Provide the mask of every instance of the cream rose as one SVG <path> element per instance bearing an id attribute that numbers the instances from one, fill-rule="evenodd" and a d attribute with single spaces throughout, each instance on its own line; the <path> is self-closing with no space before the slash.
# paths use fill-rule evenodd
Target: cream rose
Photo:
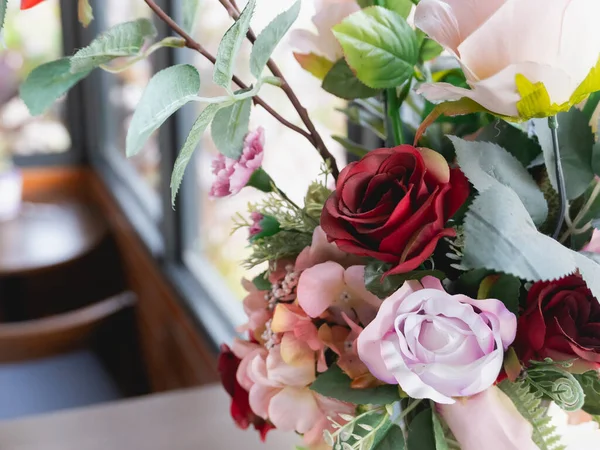
<path id="1" fill-rule="evenodd" d="M 600 54 L 600 27 L 597 22 L 600 15 L 600 0 L 421 0 L 415 12 L 415 24 L 459 59 L 471 89 L 458 88 L 447 83 L 423 84 L 418 91 L 431 101 L 454 101 L 464 97 L 469 98 L 493 113 L 520 119 L 549 116 L 568 109 L 575 103 L 582 101 L 592 92 L 600 90 L 600 69 L 596 68 Z"/>

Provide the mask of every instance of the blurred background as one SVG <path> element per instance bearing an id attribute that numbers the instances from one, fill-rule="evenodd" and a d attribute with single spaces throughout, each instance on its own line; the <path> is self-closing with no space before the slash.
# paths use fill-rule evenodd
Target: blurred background
<path id="1" fill-rule="evenodd" d="M 229 416 L 229 398 L 218 384 L 217 358 L 219 345 L 237 335 L 236 328 L 244 323 L 242 277 L 250 277 L 239 263 L 248 255 L 246 231 L 231 233 L 234 212 L 246 213 L 247 205 L 262 195 L 249 188 L 232 197 L 212 201 L 208 196 L 213 177 L 210 163 L 216 152 L 208 132 L 186 176 L 177 209 L 171 208 L 169 178 L 178 151 L 199 111 L 198 105 L 189 105 L 167 122 L 137 157 L 125 159 L 125 137 L 134 110 L 152 74 L 174 63 L 188 62 L 199 69 L 202 80 L 201 96 L 221 95 L 212 81 L 212 66 L 187 49 L 163 49 L 118 75 L 96 71 L 42 116 L 32 117 L 19 97 L 19 85 L 37 65 L 71 54 L 88 44 L 98 33 L 118 23 L 152 15 L 143 0 L 92 0 L 95 19 L 87 30 L 78 23 L 76 1 L 47 0 L 27 11 L 19 11 L 19 1 L 10 1 L 0 54 L 0 449 L 136 449 L 230 448 L 242 441 L 245 448 L 260 448 L 258 434 L 238 432 Z M 262 125 L 266 133 L 265 166 L 279 186 L 296 201 L 301 203 L 309 183 L 320 175 L 322 159 L 307 140 L 285 128 L 259 107 L 252 111 L 251 130 Z M 316 78 L 301 69 L 293 56 L 291 42 L 284 40 L 273 55 L 342 166 L 347 156 L 330 135 L 347 135 L 346 117 L 335 109 L 344 107 L 344 102 L 324 92 Z M 218 0 L 203 0 L 194 37 L 215 54 L 222 35 L 233 22 Z M 303 126 L 291 104 L 279 89 L 267 85 L 260 95 L 290 122 Z M 258 32 L 294 0 L 259 1 L 252 26 Z M 250 44 L 244 44 L 235 74 L 249 81 Z M 314 5 L 305 1 L 296 27 L 311 29 Z M 265 448 L 289 448 L 294 437 L 274 434 Z M 181 20 L 178 0 L 164 0 L 158 3 L 172 16 Z M 170 32 L 155 21 L 162 38 Z"/>

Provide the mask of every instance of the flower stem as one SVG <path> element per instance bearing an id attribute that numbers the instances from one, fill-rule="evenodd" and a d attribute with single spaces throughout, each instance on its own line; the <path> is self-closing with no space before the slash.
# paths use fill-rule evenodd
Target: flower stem
<path id="1" fill-rule="evenodd" d="M 553 148 L 555 163 L 555 168 L 558 194 L 560 203 L 559 208 L 559 213 L 555 230 L 552 237 L 557 240 L 563 225 L 565 216 L 567 209 L 567 205 L 568 201 L 566 193 L 566 188 L 560 153 L 560 149 L 558 135 L 558 122 L 556 116 L 552 116 L 548 118 L 548 124 L 551 131 Z"/>
<path id="2" fill-rule="evenodd" d="M 387 89 L 385 93 L 387 106 L 387 114 L 389 119 L 388 128 L 388 140 L 393 137 L 393 141 L 391 141 L 391 146 L 395 147 L 404 143 L 402 129 L 402 125 L 400 117 L 400 107 L 399 100 L 395 87 L 390 89 Z"/>

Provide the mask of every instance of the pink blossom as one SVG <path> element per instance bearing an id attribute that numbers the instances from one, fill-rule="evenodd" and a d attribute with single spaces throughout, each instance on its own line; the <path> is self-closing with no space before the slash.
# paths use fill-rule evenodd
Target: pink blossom
<path id="1" fill-rule="evenodd" d="M 238 160 L 231 159 L 220 154 L 212 161 L 213 174 L 217 177 L 211 188 L 210 193 L 210 197 L 222 197 L 237 194 L 240 190 L 246 186 L 252 175 L 261 166 L 263 158 L 264 140 L 264 129 L 259 126 L 255 131 L 248 133 L 244 141 L 244 146 L 242 154 Z"/>
<path id="2" fill-rule="evenodd" d="M 532 426 L 520 414 L 510 399 L 498 387 L 491 387 L 486 390 L 469 398 L 464 398 L 451 405 L 439 404 L 438 410 L 460 445 L 461 450 L 535 450 L 539 448 L 532 442 Z"/>
<path id="3" fill-rule="evenodd" d="M 331 424 L 327 417 L 337 417 L 338 413 L 353 414 L 354 406 L 332 399 L 326 398 L 309 389 L 310 384 L 316 379 L 314 363 L 297 366 L 286 364 L 281 355 L 280 346 L 274 346 L 270 351 L 259 345 L 237 340 L 232 349 L 236 356 L 242 360 L 237 373 L 237 379 L 241 386 L 249 392 L 249 403 L 252 410 L 258 416 L 270 421 L 280 431 L 294 431 L 304 435 L 304 441 L 309 446 L 321 444 L 324 429 L 330 429 Z"/>
<path id="4" fill-rule="evenodd" d="M 263 231 L 262 226 L 260 222 L 263 220 L 264 216 L 260 213 L 256 211 L 252 212 L 250 217 L 252 221 L 252 224 L 249 229 L 249 233 L 250 237 L 252 237 L 262 232 Z"/>
<path id="5" fill-rule="evenodd" d="M 594 229 L 590 242 L 583 248 L 583 252 L 584 251 L 595 253 L 600 253 L 600 231 L 596 229 Z"/>
<path id="6" fill-rule="evenodd" d="M 311 246 L 307 247 L 301 252 L 296 261 L 295 266 L 297 272 L 301 272 L 318 264 L 324 263 L 328 261 L 333 261 L 338 263 L 344 267 L 349 267 L 353 265 L 359 265 L 363 259 L 339 250 L 336 244 L 329 242 L 325 233 L 320 226 L 317 226 L 313 233 Z"/>
<path id="7" fill-rule="evenodd" d="M 358 320 L 363 324 L 368 324 L 375 316 L 381 304 L 381 300 L 367 290 L 364 283 L 364 274 L 365 266 L 353 266 L 346 269 L 341 265 L 332 261 L 328 261 L 305 270 L 300 277 L 297 290 L 298 303 L 309 316 L 314 318 L 323 316 L 326 312 L 334 320 L 343 325 L 344 321 L 341 314 L 344 313 L 354 320 Z"/>
<path id="8" fill-rule="evenodd" d="M 502 367 L 504 351 L 515 339 L 517 322 L 515 315 L 510 312 L 501 301 L 495 299 L 475 300 L 463 295 L 451 295 L 445 292 L 439 280 L 433 277 L 424 277 L 422 282 L 410 281 L 384 301 L 376 317 L 364 330 L 358 338 L 358 350 L 360 358 L 377 378 L 391 384 L 399 384 L 407 394 L 414 398 L 427 398 L 443 404 L 455 404 L 454 397 L 472 396 L 487 389 L 494 384 Z"/>
<path id="9" fill-rule="evenodd" d="M 240 332 L 247 331 L 251 331 L 254 338 L 260 340 L 262 335 L 265 330 L 266 323 L 271 319 L 273 314 L 269 306 L 268 295 L 270 291 L 260 291 L 250 280 L 242 279 L 242 285 L 248 294 L 243 301 L 243 307 L 245 312 L 248 317 L 248 323 L 239 329 Z"/>

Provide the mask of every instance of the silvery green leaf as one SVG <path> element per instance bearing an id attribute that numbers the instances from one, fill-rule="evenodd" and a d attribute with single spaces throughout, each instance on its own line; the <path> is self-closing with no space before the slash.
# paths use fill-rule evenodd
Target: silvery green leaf
<path id="1" fill-rule="evenodd" d="M 557 114 L 559 143 L 562 166 L 565 178 L 567 195 L 568 199 L 574 199 L 583 194 L 595 176 L 592 167 L 592 157 L 594 142 L 594 134 L 584 113 L 573 107 L 569 112 Z M 556 179 L 555 162 L 551 132 L 546 119 L 534 119 L 535 130 L 542 148 L 548 174 L 553 187 L 557 188 Z"/>
<path id="2" fill-rule="evenodd" d="M 171 179 L 171 198 L 173 205 L 174 203 L 187 166 L 205 131 L 214 117 L 221 107 L 219 104 L 209 104 L 198 117 L 191 130 L 183 146 L 175 163 Z"/>
<path id="3" fill-rule="evenodd" d="M 250 27 L 250 21 L 256 5 L 256 0 L 249 0 L 237 21 L 227 30 L 219 45 L 213 78 L 215 83 L 223 87 L 228 88 L 232 78 L 236 59 L 241 45 Z"/>
<path id="4" fill-rule="evenodd" d="M 182 18 L 183 16 L 182 25 L 184 30 L 189 34 L 193 34 L 197 23 L 199 9 L 201 4 L 203 0 L 183 0 L 182 5 Z"/>
<path id="5" fill-rule="evenodd" d="M 301 1 L 297 0 L 290 8 L 279 15 L 258 35 L 252 49 L 250 64 L 252 74 L 258 79 L 261 75 L 263 70 L 275 48 L 296 20 L 299 14 L 301 5 Z"/>
<path id="6" fill-rule="evenodd" d="M 252 98 L 247 98 L 231 105 L 218 111 L 212 123 L 211 131 L 213 140 L 219 152 L 228 157 L 233 159 L 237 159 L 241 156 L 243 149 L 244 139 L 248 131 L 252 102 Z"/>
<path id="7" fill-rule="evenodd" d="M 146 40 L 157 35 L 157 30 L 151 21 L 147 19 L 137 19 L 139 20 L 119 24 L 106 31 L 92 41 L 90 45 L 79 50 L 71 59 L 71 71 L 74 73 L 90 71 L 116 58 L 123 57 L 134 56 L 139 54 Z"/>
<path id="8" fill-rule="evenodd" d="M 519 278 L 531 281 L 553 280 L 575 272 L 577 267 L 570 250 L 551 238 L 538 232 L 531 218 L 516 193 L 507 187 L 499 183 L 488 188 L 475 199 L 464 221 L 465 242 L 464 257 L 462 264 L 470 268 L 483 268 L 513 275 Z"/>
<path id="9" fill-rule="evenodd" d="M 478 191 L 482 192 L 496 183 L 500 183 L 512 189 L 519 196 L 530 215 L 536 225 L 544 224 L 548 214 L 548 206 L 543 194 L 533 178 L 525 168 L 516 158 L 503 148 L 493 143 L 488 142 L 466 141 L 454 136 L 449 136 L 455 148 L 460 168 Z"/>
<path id="10" fill-rule="evenodd" d="M 449 448 L 446 440 L 444 431 L 441 423 L 436 412 L 432 408 L 432 420 L 434 433 L 435 443 L 435 450 L 449 450 Z"/>
<path id="11" fill-rule="evenodd" d="M 33 116 L 39 115 L 43 113 L 60 97 L 66 93 L 81 80 L 89 75 L 90 71 L 82 72 L 75 74 L 71 73 L 71 67 L 69 58 L 64 58 L 38 66 L 32 71 L 24 82 L 20 85 L 20 96 Z"/>
<path id="12" fill-rule="evenodd" d="M 159 72 L 152 78 L 146 88 L 133 116 L 127 135 L 126 146 L 126 153 L 129 158 L 139 152 L 149 137 L 174 113 L 197 96 L 200 86 L 200 77 L 196 68 L 190 65 L 184 64 L 170 67 Z"/>

